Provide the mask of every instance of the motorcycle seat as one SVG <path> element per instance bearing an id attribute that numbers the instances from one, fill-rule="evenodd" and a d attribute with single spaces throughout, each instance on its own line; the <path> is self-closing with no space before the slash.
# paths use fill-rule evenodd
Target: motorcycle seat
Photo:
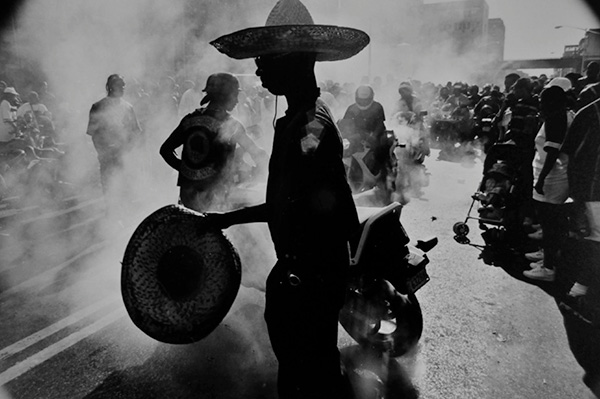
<path id="1" fill-rule="evenodd" d="M 357 207 L 357 212 L 359 216 L 360 228 L 358 232 L 350 242 L 350 252 L 351 256 L 350 265 L 356 265 L 360 262 L 362 254 L 367 250 L 372 249 L 375 237 L 381 234 L 385 235 L 392 234 L 388 229 L 389 225 L 386 225 L 386 220 L 391 221 L 389 218 L 395 212 L 399 221 L 400 213 L 403 206 L 399 202 L 394 202 L 385 207 L 375 207 L 371 208 L 361 207 Z M 385 234 L 382 233 L 382 228 L 386 230 Z M 403 231 L 400 222 L 397 223 Z M 408 241 L 404 232 L 403 234 Z M 408 242 L 404 242 L 403 246 Z"/>

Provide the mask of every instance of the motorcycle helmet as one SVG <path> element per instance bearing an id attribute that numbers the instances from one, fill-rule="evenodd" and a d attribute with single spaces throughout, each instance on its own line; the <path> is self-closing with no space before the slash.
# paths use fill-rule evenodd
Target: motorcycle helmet
<path id="1" fill-rule="evenodd" d="M 494 113 L 494 109 L 489 105 L 485 105 L 481 108 L 480 113 L 480 117 L 483 118 L 489 117 L 493 115 Z"/>
<path id="2" fill-rule="evenodd" d="M 359 109 L 364 110 L 368 109 L 374 101 L 374 91 L 371 86 L 367 85 L 362 85 L 357 88 L 355 95 L 355 101 Z"/>

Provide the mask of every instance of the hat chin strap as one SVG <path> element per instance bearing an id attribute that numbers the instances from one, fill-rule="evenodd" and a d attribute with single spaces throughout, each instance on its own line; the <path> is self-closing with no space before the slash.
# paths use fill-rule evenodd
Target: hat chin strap
<path id="1" fill-rule="evenodd" d="M 362 106 L 357 103 L 356 104 L 359 109 L 364 111 L 365 110 L 369 109 L 372 106 L 373 102 L 372 100 L 368 105 L 364 106 Z"/>

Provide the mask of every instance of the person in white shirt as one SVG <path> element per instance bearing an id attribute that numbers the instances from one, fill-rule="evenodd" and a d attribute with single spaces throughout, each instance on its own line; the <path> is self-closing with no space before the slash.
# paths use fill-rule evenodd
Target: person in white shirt
<path id="1" fill-rule="evenodd" d="M 202 87 L 200 82 L 204 81 L 200 78 L 193 82 L 194 86 L 185 91 L 181 97 L 178 107 L 178 116 L 180 119 L 196 110 L 198 108 L 200 108 L 200 102 L 203 96 Z"/>
<path id="2" fill-rule="evenodd" d="M 0 153 L 24 151 L 29 160 L 40 159 L 35 151 L 33 144 L 29 139 L 20 136 L 17 127 L 17 107 L 19 103 L 19 93 L 12 87 L 8 87 L 4 90 L 0 104 L 0 113 L 2 120 L 0 124 Z"/>

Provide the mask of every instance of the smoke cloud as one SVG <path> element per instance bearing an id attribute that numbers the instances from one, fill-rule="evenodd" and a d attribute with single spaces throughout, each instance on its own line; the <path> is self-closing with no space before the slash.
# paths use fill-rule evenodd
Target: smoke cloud
<path id="1" fill-rule="evenodd" d="M 13 45 L 13 53 L 19 62 L 41 73 L 34 79 L 22 78 L 21 95 L 37 87 L 38 79 L 46 80 L 59 102 L 55 117 L 60 121 L 60 139 L 68 145 L 62 175 L 78 195 L 97 199 L 102 197 L 95 149 L 86 131 L 90 106 L 106 95 L 105 84 L 109 74 L 118 73 L 126 77 L 126 99 L 135 104 L 134 88 L 151 93 L 167 75 L 178 83 L 216 72 L 229 71 L 255 84 L 253 60 L 231 60 L 207 44 L 216 37 L 247 27 L 264 25 L 267 16 L 275 1 L 260 0 L 252 1 L 123 0 L 30 0 L 22 3 L 14 17 L 13 29 L 3 30 L 4 38 Z M 371 44 L 363 52 L 348 60 L 333 63 L 317 63 L 317 80 L 337 82 L 346 89 L 346 101 L 335 104 L 334 114 L 340 117 L 353 99 L 353 90 L 360 82 L 372 83 L 381 78 L 374 97 L 388 109 L 397 98 L 397 83 L 403 80 L 416 79 L 438 83 L 449 81 L 474 82 L 480 75 L 484 62 L 480 51 L 468 51 L 457 58 L 448 43 L 439 43 L 433 48 L 424 49 L 419 47 L 417 22 L 411 13 L 389 13 L 390 7 L 399 8 L 395 0 L 380 0 L 374 4 L 360 0 L 331 1 L 305 0 L 305 4 L 313 16 L 315 23 L 348 26 L 364 30 L 371 35 Z M 165 164 L 158 152 L 159 147 L 179 121 L 166 113 L 145 115 L 137 108 L 143 123 L 145 140 L 141 146 L 128 155 L 123 172 L 112 182 L 126 217 L 119 226 L 117 220 L 102 219 L 99 228 L 52 241 L 53 248 L 81 249 L 95 242 L 111 243 L 106 249 L 82 260 L 85 265 L 64 270 L 62 276 L 74 283 L 68 292 L 62 292 L 54 277 L 43 285 L 55 288 L 57 301 L 64 301 L 75 307 L 86 297 L 120 297 L 119 286 L 120 263 L 128 237 L 143 218 L 159 207 L 177 202 L 176 173 Z M 267 273 L 275 260 L 266 227 L 250 225 L 231 229 L 226 232 L 239 251 L 244 265 L 243 288 L 229 317 L 220 329 L 228 332 L 224 342 L 216 342 L 214 336 L 187 352 L 189 369 L 197 373 L 198 367 L 206 358 L 198 354 L 211 348 L 213 355 L 241 336 L 247 345 L 244 360 L 230 350 L 223 358 L 225 372 L 236 364 L 239 370 L 259 369 L 272 362 L 262 318 L 256 310 L 263 300 L 254 288 L 263 289 Z M 40 237 L 77 220 L 63 220 L 60 226 L 50 224 L 36 231 L 19 228 L 11 241 L 15 248 L 27 238 Z M 20 248 L 15 250 L 14 258 L 32 266 L 48 255 L 49 247 L 41 246 L 34 249 Z M 253 204 L 261 200 L 265 191 L 248 189 L 237 204 Z M 155 344 L 155 357 L 167 359 L 172 355 L 183 356 L 183 351 Z M 23 267 L 11 269 L 3 283 L 9 286 L 20 279 Z M 263 127 L 271 126 L 274 111 L 263 112 Z M 261 142 L 268 151 L 272 132 L 266 130 Z M 393 43 L 389 38 L 403 26 L 407 27 Z M 69 253 L 56 254 L 57 263 L 68 260 Z M 280 99 L 277 115 L 281 115 L 285 105 Z M 44 203 L 48 199 L 41 197 L 32 202 Z"/>

